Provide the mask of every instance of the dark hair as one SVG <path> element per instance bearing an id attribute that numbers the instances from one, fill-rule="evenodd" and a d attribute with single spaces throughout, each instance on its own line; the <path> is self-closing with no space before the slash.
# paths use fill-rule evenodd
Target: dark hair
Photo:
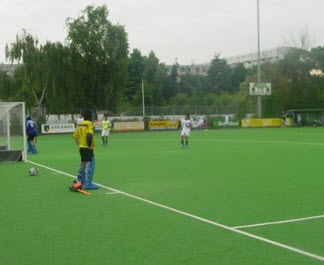
<path id="1" fill-rule="evenodd" d="M 82 115 L 85 121 L 86 120 L 91 121 L 92 119 L 92 111 L 90 110 L 86 110 L 82 112 Z"/>
<path id="2" fill-rule="evenodd" d="M 190 115 L 190 114 L 186 114 L 186 115 L 189 119 Z"/>

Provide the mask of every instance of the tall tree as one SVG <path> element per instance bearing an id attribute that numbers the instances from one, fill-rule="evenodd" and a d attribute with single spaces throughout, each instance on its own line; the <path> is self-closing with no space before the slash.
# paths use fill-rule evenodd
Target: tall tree
<path id="1" fill-rule="evenodd" d="M 319 46 L 312 49 L 311 50 L 311 54 L 312 58 L 316 63 L 316 67 L 321 70 L 324 71 L 324 46 Z"/>
<path id="2" fill-rule="evenodd" d="M 211 92 L 219 93 L 226 92 L 234 92 L 231 79 L 232 75 L 232 71 L 231 67 L 227 64 L 226 60 L 220 58 L 220 54 L 216 54 L 214 58 L 211 62 L 210 66 L 207 73 L 208 85 L 208 90 Z"/>
<path id="3" fill-rule="evenodd" d="M 162 91 L 164 87 L 165 81 L 167 79 L 167 75 L 165 67 L 162 63 L 161 65 L 158 59 L 153 51 L 151 51 L 148 56 L 145 60 L 145 73 L 144 78 L 147 84 L 151 87 L 152 99 L 151 104 L 154 105 L 162 105 L 164 101 Z"/>
<path id="4" fill-rule="evenodd" d="M 308 108 L 313 107 L 316 100 L 315 92 L 311 83 L 310 77 L 310 72 L 314 67 L 315 65 L 313 60 L 311 60 L 310 54 L 308 51 L 301 49 L 292 49 L 290 53 L 281 61 L 279 65 L 282 73 L 288 82 L 290 89 L 288 92 L 289 94 L 289 101 L 287 105 L 288 108 Z"/>
<path id="5" fill-rule="evenodd" d="M 158 70 L 159 64 L 159 59 L 158 59 L 153 51 L 151 51 L 148 56 L 145 60 L 145 75 L 144 77 L 146 81 L 152 83 L 152 84 L 156 82 L 156 75 Z"/>
<path id="6" fill-rule="evenodd" d="M 236 65 L 232 68 L 232 87 L 234 92 L 238 92 L 240 87 L 240 85 L 245 79 L 248 73 L 248 71 L 245 67 L 244 64 L 241 63 Z"/>
<path id="7" fill-rule="evenodd" d="M 167 98 L 164 97 L 164 90 L 167 86 L 168 80 L 168 75 L 166 66 L 162 63 L 159 63 L 156 73 L 155 78 L 155 84 L 154 99 L 154 104 L 160 106 L 160 105 L 164 105 L 166 102 Z"/>
<path id="8" fill-rule="evenodd" d="M 74 88 L 72 79 L 74 67 L 71 63 L 71 53 L 69 48 L 58 42 L 54 43 L 47 42 L 43 48 L 48 60 L 51 77 L 49 84 L 48 83 L 49 88 L 44 101 L 47 107 L 49 112 L 58 114 L 65 113 L 71 113 L 75 110 L 74 105 L 74 93 L 73 88 Z"/>
<path id="9" fill-rule="evenodd" d="M 14 88 L 14 78 L 6 73 L 7 72 L 0 71 L 0 100 L 15 100 L 16 92 Z"/>
<path id="10" fill-rule="evenodd" d="M 44 46 L 39 44 L 38 38 L 31 35 L 24 30 L 21 36 L 16 35 L 16 41 L 10 45 L 6 45 L 6 58 L 12 62 L 22 63 L 22 64 L 19 70 L 20 76 L 23 83 L 22 85 L 30 91 L 33 97 L 33 102 L 26 102 L 31 105 L 42 106 L 51 76 L 50 74 L 49 59 L 46 55 L 46 50 L 44 50 Z"/>
<path id="11" fill-rule="evenodd" d="M 126 98 L 126 100 L 131 102 L 133 99 L 136 93 L 140 90 L 142 79 L 144 78 L 145 66 L 145 59 L 144 57 L 138 49 L 134 49 L 130 55 L 129 59 L 128 60 L 128 69 L 127 82 L 125 88 L 124 94 Z"/>
<path id="12" fill-rule="evenodd" d="M 67 38 L 69 46 L 72 51 L 72 62 L 76 67 L 74 74 L 76 89 L 77 104 L 81 107 L 100 109 L 107 109 L 116 111 L 122 98 L 122 92 L 124 88 L 126 80 L 128 46 L 127 35 L 123 26 L 112 24 L 108 19 L 108 10 L 106 5 L 96 7 L 92 6 L 87 6 L 79 17 L 75 19 L 67 19 L 68 34 Z"/>
<path id="13" fill-rule="evenodd" d="M 163 98 L 167 101 L 171 98 L 175 96 L 178 92 L 178 80 L 179 82 L 178 70 L 179 66 L 178 63 L 175 63 L 172 67 L 170 73 L 165 81 L 164 88 L 163 86 L 162 94 Z"/>
<path id="14" fill-rule="evenodd" d="M 179 83 L 179 91 L 186 94 L 191 97 L 190 104 L 195 105 L 203 104 L 203 97 L 206 90 L 207 84 L 207 79 L 205 76 L 201 75 L 191 74 L 188 73 L 181 77 L 181 81 Z"/>

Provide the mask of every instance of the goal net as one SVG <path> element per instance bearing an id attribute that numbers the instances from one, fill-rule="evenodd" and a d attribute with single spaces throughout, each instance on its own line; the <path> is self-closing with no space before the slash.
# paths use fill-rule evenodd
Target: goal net
<path id="1" fill-rule="evenodd" d="M 26 139 L 25 102 L 0 102 L 0 162 L 25 161 L 26 159 Z"/>

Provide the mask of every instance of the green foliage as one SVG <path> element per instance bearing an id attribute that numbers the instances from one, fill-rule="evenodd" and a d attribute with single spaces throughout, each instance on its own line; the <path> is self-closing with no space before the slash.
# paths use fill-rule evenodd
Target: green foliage
<path id="1" fill-rule="evenodd" d="M 202 104 L 205 105 L 214 105 L 221 104 L 221 102 L 219 98 L 220 97 L 218 97 L 213 93 L 208 93 L 204 95 L 203 98 Z"/>
<path id="2" fill-rule="evenodd" d="M 248 113 L 254 113 L 256 108 L 256 97 L 249 96 L 249 82 L 256 82 L 256 67 L 248 69 L 242 64 L 231 66 L 218 53 L 211 61 L 207 76 L 191 74 L 179 75 L 179 65 L 175 62 L 169 70 L 152 51 L 147 56 L 142 54 L 140 50 L 134 49 L 128 56 L 128 42 L 125 28 L 108 20 L 108 9 L 106 5 L 96 6 L 87 6 L 77 18 L 70 18 L 66 20 L 68 34 L 66 44 L 48 42 L 40 44 L 37 37 L 33 36 L 24 30 L 22 34 L 16 36 L 16 40 L 6 46 L 5 53 L 8 60 L 19 65 L 13 76 L 0 72 L 0 100 L 25 101 L 28 107 L 46 107 L 49 112 L 58 114 L 69 113 L 85 108 L 104 110 L 114 113 L 127 109 L 126 113 L 135 113 L 141 116 L 142 96 L 142 79 L 145 87 L 145 106 L 190 106 L 207 105 L 227 108 L 232 112 L 234 108 L 242 118 Z M 272 82 L 272 96 L 262 97 L 263 107 L 263 116 L 268 117 L 280 116 L 282 111 L 295 108 L 324 108 L 324 77 L 309 74 L 312 69 L 324 71 L 324 45 L 308 50 L 294 48 L 279 62 L 262 64 L 262 82 Z"/>
<path id="3" fill-rule="evenodd" d="M 145 91 L 144 96 L 145 101 L 145 105 L 150 106 L 154 105 L 154 93 L 155 89 L 154 85 L 148 82 L 144 82 Z M 138 89 L 140 90 L 137 90 L 133 101 L 134 105 L 138 106 L 142 106 L 142 89 Z"/>
<path id="4" fill-rule="evenodd" d="M 15 98 L 14 83 L 14 79 L 5 72 L 0 71 L 0 99 L 7 99 L 13 101 Z"/>
<path id="5" fill-rule="evenodd" d="M 208 85 L 208 91 L 220 94 L 220 93 L 225 92 L 235 92 L 235 90 L 232 85 L 232 68 L 228 65 L 226 60 L 225 59 L 221 59 L 219 54 L 217 54 L 211 62 L 210 66 L 209 67 L 207 75 Z"/>
<path id="6" fill-rule="evenodd" d="M 116 111 L 122 98 L 122 92 L 125 85 L 127 69 L 127 58 L 128 50 L 127 35 L 123 27 L 119 25 L 114 25 L 107 19 L 108 11 L 106 6 L 100 6 L 96 8 L 92 6 L 88 6 L 77 19 L 67 19 L 68 35 L 68 44 L 55 43 L 47 42 L 43 45 L 39 43 L 38 39 L 24 30 L 22 35 L 16 37 L 16 41 L 6 46 L 6 56 L 8 60 L 20 64 L 14 75 L 13 84 L 8 85 L 9 80 L 1 79 L 0 87 L 6 87 L 0 91 L 2 98 L 9 100 L 25 100 L 28 106 L 46 106 L 51 113 L 63 113 L 72 112 L 76 109 L 86 108 L 97 109 L 108 109 Z"/>
<path id="7" fill-rule="evenodd" d="M 238 92 L 239 90 L 240 85 L 245 79 L 248 74 L 248 71 L 242 63 L 235 65 L 232 69 L 232 74 L 231 81 L 232 87 L 234 92 Z"/>
<path id="8" fill-rule="evenodd" d="M 125 97 L 127 101 L 132 101 L 135 95 L 141 88 L 141 84 L 143 77 L 144 79 L 145 63 L 145 59 L 141 54 L 141 53 L 138 49 L 134 49 L 130 56 L 128 60 L 128 74 L 126 86 L 124 92 Z"/>
<path id="9" fill-rule="evenodd" d="M 151 83 L 154 84 L 157 80 L 157 73 L 159 66 L 159 60 L 156 56 L 152 50 L 149 54 L 150 55 L 146 58 L 145 59 L 145 73 L 144 77 L 146 81 Z"/>
<path id="10" fill-rule="evenodd" d="M 324 70 L 324 46 L 321 46 L 311 49 L 311 54 L 312 58 L 316 63 L 317 68 L 322 70 L 323 72 Z"/>
<path id="11" fill-rule="evenodd" d="M 128 71 L 127 82 L 124 91 L 124 99 L 125 103 L 130 103 L 136 106 L 142 106 L 142 80 L 144 81 L 145 91 L 145 105 L 162 105 L 165 101 L 164 95 L 165 89 L 170 78 L 167 73 L 167 70 L 164 64 L 160 63 L 159 60 L 151 50 L 148 57 L 142 55 L 140 51 L 135 48 L 128 59 Z"/>
<path id="12" fill-rule="evenodd" d="M 170 74 L 167 77 L 165 81 L 164 87 L 162 93 L 162 97 L 167 101 L 168 101 L 178 93 L 178 71 L 179 65 L 176 63 L 172 66 Z"/>
<path id="13" fill-rule="evenodd" d="M 263 102 L 264 111 L 263 112 L 265 116 L 280 116 L 281 112 L 289 109 L 304 108 L 320 108 L 324 106 L 323 95 L 324 93 L 323 78 L 315 76 L 311 76 L 310 71 L 318 66 L 318 62 L 313 58 L 316 58 L 316 52 L 310 52 L 300 49 L 292 49 L 286 57 L 278 63 L 272 64 L 267 64 L 262 67 L 263 71 L 263 81 L 272 83 L 272 95 L 269 97 L 264 97 Z"/>
<path id="14" fill-rule="evenodd" d="M 188 105 L 189 101 L 189 100 L 188 96 L 184 93 L 179 93 L 177 94 L 169 100 L 170 105 L 175 106 L 184 106 Z"/>
<path id="15" fill-rule="evenodd" d="M 6 46 L 6 58 L 12 62 L 24 63 L 20 68 L 16 77 L 20 79 L 22 91 L 18 91 L 23 93 L 27 90 L 32 94 L 32 98 L 28 96 L 29 102 L 28 100 L 27 105 L 34 105 L 41 106 L 43 102 L 46 91 L 51 78 L 50 71 L 50 64 L 49 59 L 47 55 L 47 51 L 44 46 L 39 44 L 39 42 L 37 38 L 28 33 L 24 30 L 21 36 L 16 35 L 16 41 Z"/>
<path id="16" fill-rule="evenodd" d="M 87 6 L 80 16 L 75 19 L 67 19 L 68 35 L 67 40 L 72 53 L 72 64 L 77 66 L 74 71 L 75 96 L 78 100 L 78 107 L 82 108 L 105 109 L 116 111 L 122 98 L 122 91 L 126 81 L 128 48 L 127 35 L 123 26 L 118 25 L 114 25 L 107 19 L 108 15 L 108 8 L 104 5 L 96 8 L 93 6 Z"/>

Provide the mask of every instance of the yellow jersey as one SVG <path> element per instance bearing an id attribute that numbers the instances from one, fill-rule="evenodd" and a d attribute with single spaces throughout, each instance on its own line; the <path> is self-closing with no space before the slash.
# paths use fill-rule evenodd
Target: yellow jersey
<path id="1" fill-rule="evenodd" d="M 101 124 L 102 124 L 102 129 L 103 131 L 107 131 L 110 130 L 111 124 L 109 120 L 105 121 L 107 120 L 103 120 Z"/>
<path id="2" fill-rule="evenodd" d="M 80 149 L 81 148 L 95 148 L 95 141 L 93 136 L 92 138 L 92 142 L 90 147 L 88 146 L 87 141 L 87 134 L 89 133 L 93 135 L 94 137 L 94 126 L 92 122 L 85 120 L 86 121 L 82 121 L 78 124 L 76 129 L 73 134 L 73 138 L 78 141 Z"/>

